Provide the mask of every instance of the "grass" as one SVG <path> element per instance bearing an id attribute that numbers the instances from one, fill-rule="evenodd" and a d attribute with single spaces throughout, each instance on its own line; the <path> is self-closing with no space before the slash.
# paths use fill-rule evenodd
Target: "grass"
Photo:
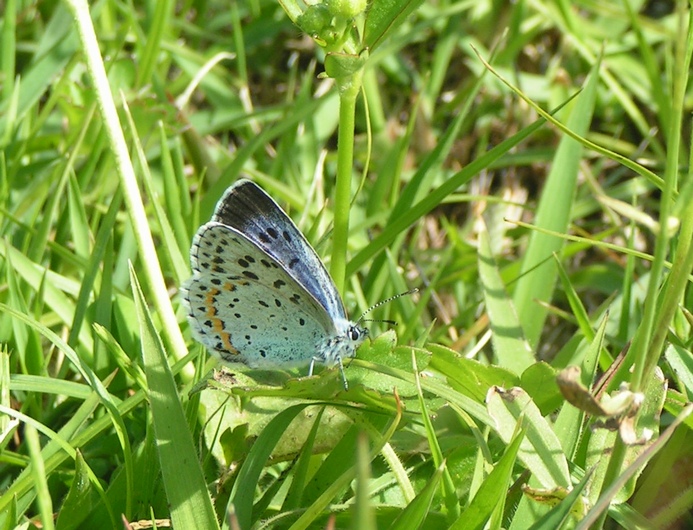
<path id="1" fill-rule="evenodd" d="M 691 405 L 693 386 L 690 279 L 693 266 L 693 182 L 691 175 L 690 5 L 680 0 L 663 13 L 629 2 L 372 2 L 353 24 L 295 2 L 157 2 L 144 7 L 108 2 L 24 3 L 10 0 L 2 14 L 0 129 L 1 266 L 0 307 L 0 528 L 113 528 L 151 524 L 181 528 L 683 528 L 692 524 Z M 350 389 L 344 390 L 337 370 L 243 370 L 211 371 L 219 366 L 191 337 L 177 289 L 189 275 L 189 243 L 226 188 L 241 176 L 257 181 L 287 210 L 327 264 L 352 316 L 393 295 L 419 286 L 419 293 L 376 308 L 369 316 L 372 338 L 345 367 Z M 354 9 L 352 3 L 332 2 L 331 9 Z"/>

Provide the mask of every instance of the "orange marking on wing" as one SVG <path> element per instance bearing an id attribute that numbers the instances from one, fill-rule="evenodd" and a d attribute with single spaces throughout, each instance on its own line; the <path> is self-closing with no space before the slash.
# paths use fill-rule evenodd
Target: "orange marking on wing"
<path id="1" fill-rule="evenodd" d="M 206 316 L 211 320 L 213 329 L 218 335 L 225 349 L 232 354 L 237 355 L 241 353 L 232 345 L 231 338 L 231 333 L 225 330 L 224 324 L 222 320 L 216 316 L 218 312 L 215 304 L 217 295 L 219 295 L 221 291 L 219 289 L 213 288 L 208 291 L 205 301 L 205 305 L 207 309 Z"/>

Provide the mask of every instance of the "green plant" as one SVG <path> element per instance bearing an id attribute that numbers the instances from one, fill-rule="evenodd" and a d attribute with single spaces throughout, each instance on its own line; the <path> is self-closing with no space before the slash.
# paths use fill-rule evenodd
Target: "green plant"
<path id="1" fill-rule="evenodd" d="M 9 0 L 2 15 L 0 128 L 1 216 L 0 353 L 0 527 L 106 528 L 141 520 L 171 520 L 175 527 L 337 528 L 669 528 L 690 523 L 691 373 L 692 192 L 689 70 L 693 31 L 686 2 L 659 18 L 630 2 L 373 2 L 278 3 L 155 2 L 142 7 L 111 2 L 22 3 Z M 346 368 L 350 389 L 344 392 L 337 372 L 227 370 L 220 373 L 191 337 L 175 291 L 188 276 L 189 240 L 227 186 L 242 175 L 255 179 L 285 207 L 327 262 L 349 308 L 363 308 L 411 287 L 423 287 L 419 294 L 377 308 L 371 317 L 399 323 L 370 322 L 373 337 Z"/>

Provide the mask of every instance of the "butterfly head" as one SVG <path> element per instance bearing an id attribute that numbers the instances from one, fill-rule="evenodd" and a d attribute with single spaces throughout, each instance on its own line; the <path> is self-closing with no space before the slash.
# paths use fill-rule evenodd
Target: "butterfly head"
<path id="1" fill-rule="evenodd" d="M 337 364 L 341 364 L 341 359 L 354 357 L 356 350 L 364 341 L 369 333 L 368 329 L 362 327 L 358 324 L 350 321 L 345 320 L 337 323 L 337 333 L 333 336 L 325 340 L 321 347 L 321 359 L 324 364 L 328 366 L 333 366 Z"/>
<path id="2" fill-rule="evenodd" d="M 369 334 L 369 329 L 361 327 L 358 323 L 349 322 L 346 332 L 346 336 L 347 340 L 350 344 L 353 352 L 360 346 Z M 353 356 L 353 354 L 349 356 Z"/>

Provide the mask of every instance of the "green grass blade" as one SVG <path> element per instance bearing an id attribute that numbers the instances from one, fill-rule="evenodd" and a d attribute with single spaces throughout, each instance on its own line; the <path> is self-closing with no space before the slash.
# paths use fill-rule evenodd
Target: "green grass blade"
<path id="1" fill-rule="evenodd" d="M 56 523 L 58 530 L 70 530 L 78 528 L 79 526 L 90 513 L 98 499 L 86 469 L 86 463 L 80 451 L 76 453 L 76 459 L 75 474 L 71 486 L 63 503 L 59 514 Z"/>
<path id="2" fill-rule="evenodd" d="M 87 2 L 80 0 L 69 0 L 66 4 L 73 14 L 87 67 L 94 89 L 116 164 L 115 165 L 124 194 L 125 201 L 137 242 L 137 247 L 142 259 L 143 267 L 152 299 L 164 323 L 164 331 L 178 358 L 183 358 L 187 351 L 169 298 L 161 269 L 139 189 L 135 172 L 129 153 L 102 58 L 100 54 L 99 45 Z"/>
<path id="3" fill-rule="evenodd" d="M 351 466 L 324 490 L 320 496 L 312 503 L 295 523 L 291 526 L 291 530 L 304 530 L 324 511 L 337 494 L 353 480 L 356 474 L 355 468 Z M 392 437 L 401 420 L 401 413 L 399 410 L 397 414 L 380 438 L 372 447 L 370 453 L 371 462 L 381 452 L 383 447 Z"/>
<path id="4" fill-rule="evenodd" d="M 113 397 L 109 394 L 104 385 L 90 368 L 65 341 L 43 325 L 31 319 L 25 315 L 1 303 L 0 310 L 34 328 L 64 353 L 81 375 L 95 391 L 108 412 L 121 444 L 128 476 L 132 478 L 132 465 L 130 445 L 126 427 Z M 131 494 L 126 501 L 126 514 L 129 514 L 131 507 Z M 132 486 L 128 491 L 132 493 Z"/>
<path id="5" fill-rule="evenodd" d="M 37 431 L 32 425 L 26 425 L 25 434 L 30 454 L 40 516 L 41 516 L 42 528 L 49 530 L 55 529 L 53 518 L 53 506 L 51 496 L 49 492 L 44 463 L 41 453 L 41 449 Z"/>
<path id="6" fill-rule="evenodd" d="M 473 161 L 463 169 L 451 177 L 397 218 L 392 220 L 369 244 L 352 258 L 347 265 L 346 273 L 347 277 L 355 272 L 374 256 L 386 248 L 394 239 L 422 217 L 441 204 L 446 197 L 471 180 L 476 174 L 506 153 L 512 148 L 531 135 L 545 123 L 543 118 L 507 139 Z"/>
<path id="7" fill-rule="evenodd" d="M 352 514 L 351 528 L 354 530 L 377 530 L 377 526 L 375 518 L 375 510 L 372 504 L 369 494 L 371 477 L 370 460 L 368 448 L 368 436 L 362 431 L 357 438 L 357 470 L 355 482 L 355 497 Z"/>
<path id="8" fill-rule="evenodd" d="M 544 418 L 526 393 L 521 388 L 514 388 L 506 391 L 499 388 L 495 388 L 488 392 L 487 403 L 489 411 L 495 422 L 495 428 L 502 439 L 507 443 L 511 442 L 517 423 L 522 418 L 526 424 L 526 436 L 520 448 L 519 457 L 527 469 L 531 470 L 534 477 L 539 480 L 543 488 L 549 489 L 559 487 L 567 488 L 571 485 L 568 464 L 559 441 L 553 431 L 552 425 Z"/>
<path id="9" fill-rule="evenodd" d="M 437 493 L 446 463 L 444 461 L 435 471 L 427 482 L 414 499 L 408 503 L 389 528 L 389 530 L 407 530 L 420 528 L 430 511 L 436 493 Z"/>
<path id="10" fill-rule="evenodd" d="M 132 271 L 132 284 L 140 325 L 143 361 L 147 378 L 149 399 L 164 484 L 170 509 L 172 524 L 177 528 L 198 528 L 213 529 L 219 526 L 199 462 L 197 454 L 173 377 L 160 339 L 156 331 L 134 271 Z"/>
<path id="11" fill-rule="evenodd" d="M 445 465 L 443 455 L 424 399 L 415 356 L 412 351 L 412 362 L 417 384 L 417 392 L 419 404 L 421 411 L 421 420 L 424 426 L 426 432 L 426 436 L 433 459 L 434 464 L 438 467 L 443 467 L 442 486 L 443 501 L 447 512 L 447 516 L 450 521 L 455 520 L 459 517 L 460 511 L 460 506 L 455 489 L 455 485 L 452 479 L 450 472 Z"/>
<path id="12" fill-rule="evenodd" d="M 467 509 L 462 512 L 457 520 L 450 526 L 451 530 L 466 530 L 481 529 L 499 508 L 503 506 L 511 478 L 511 474 L 516 461 L 521 444 L 524 440 L 525 430 L 520 428 L 513 436 L 503 455 L 493 468 L 491 472 L 481 485 Z"/>
<path id="13" fill-rule="evenodd" d="M 588 470 L 584 475 L 580 483 L 573 487 L 564 499 L 528 529 L 530 530 L 552 530 L 562 528 L 570 528 L 572 523 L 571 516 L 578 518 L 583 517 L 585 505 L 584 500 L 581 496 L 587 487 L 591 478 L 592 470 Z"/>
<path id="14" fill-rule="evenodd" d="M 528 367 L 535 362 L 534 355 L 525 337 L 513 302 L 508 296 L 492 253 L 489 241 L 489 235 L 484 226 L 479 233 L 479 257 L 478 261 L 479 277 L 483 285 L 486 308 L 492 332 L 492 339 L 496 361 L 495 363 L 519 375 Z"/>
<path id="15" fill-rule="evenodd" d="M 303 404 L 290 407 L 276 415 L 268 424 L 255 442 L 240 470 L 233 487 L 229 500 L 229 513 L 233 513 L 241 530 L 246 530 L 251 527 L 253 503 L 256 488 L 247 486 L 257 484 L 261 473 L 266 464 L 269 457 L 281 437 L 289 425 L 294 419 L 308 404 Z M 225 521 L 224 528 L 228 528 Z"/>
<path id="16" fill-rule="evenodd" d="M 530 238 L 527 250 L 523 258 L 521 275 L 517 283 L 513 298 L 526 337 L 531 345 L 536 345 L 539 340 L 547 314 L 547 309 L 536 302 L 550 302 L 554 291 L 557 273 L 554 263 L 550 260 L 552 253 L 559 253 L 564 243 L 561 239 L 547 236 L 533 231 Z M 540 227 L 562 233 L 567 231 L 574 197 L 582 151 L 581 145 L 571 138 L 563 137 L 553 160 L 552 168 L 544 188 L 536 214 L 535 224 Z M 577 134 L 584 136 L 589 126 L 595 103 L 599 63 L 592 70 L 584 89 L 575 102 L 566 125 Z"/>
<path id="17" fill-rule="evenodd" d="M 30 448 L 32 466 L 27 467 L 13 484 L 0 498 L 0 509 L 19 499 L 20 511 L 26 510 L 36 497 L 44 494 L 36 488 L 36 484 L 43 487 L 42 482 L 46 481 L 51 472 L 57 468 L 57 459 L 68 458 L 76 459 L 77 455 L 76 451 L 65 438 L 87 419 L 85 412 L 93 412 L 97 404 L 97 394 L 93 393 L 93 400 L 87 400 L 80 409 L 80 414 L 76 415 L 71 423 L 62 429 L 60 433 L 56 433 L 34 419 L 12 409 L 0 405 L 0 412 L 21 421 L 36 432 L 40 432 L 49 438 L 49 442 L 42 448 Z M 94 489 L 100 496 L 107 508 L 111 523 L 115 524 L 115 517 L 106 498 L 105 493 L 98 479 L 91 468 L 86 465 L 84 469 Z M 37 473 L 42 478 L 37 478 Z M 40 454 L 36 452 L 40 449 Z"/>

